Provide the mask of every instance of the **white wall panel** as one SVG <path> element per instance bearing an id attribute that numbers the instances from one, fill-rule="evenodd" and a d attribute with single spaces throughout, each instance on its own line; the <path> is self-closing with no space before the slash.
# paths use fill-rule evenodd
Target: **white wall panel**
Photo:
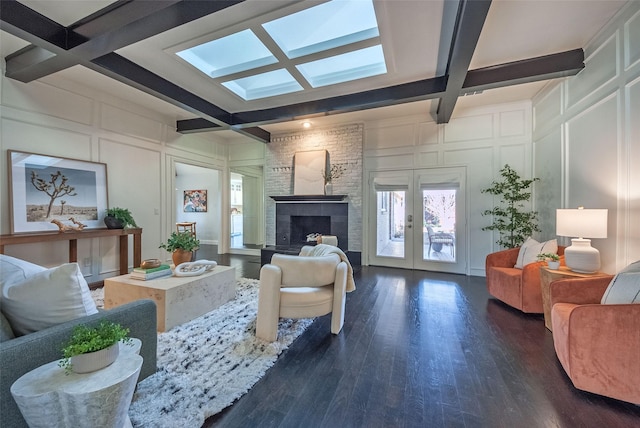
<path id="1" fill-rule="evenodd" d="M 625 25 L 625 30 L 624 55 L 625 53 L 624 63 L 625 69 L 629 68 L 630 66 L 639 62 L 640 60 L 640 11 L 638 11 L 629 20 Z"/>
<path id="2" fill-rule="evenodd" d="M 560 116 L 562 112 L 562 95 L 561 90 L 562 86 L 558 84 L 549 90 L 547 94 L 535 104 L 533 108 L 534 118 L 534 135 L 545 129 L 549 124 L 557 120 Z"/>
<path id="3" fill-rule="evenodd" d="M 627 150 L 623 155 L 623 160 L 628 177 L 624 184 L 624 189 L 620 203 L 625 208 L 627 213 L 623 218 L 624 224 L 619 226 L 618 235 L 627 237 L 626 246 L 621 250 L 626 257 L 623 263 L 631 262 L 640 258 L 640 119 L 640 77 L 629 84 L 626 90 L 628 104 L 626 110 L 625 122 L 627 125 L 625 146 Z"/>
<path id="4" fill-rule="evenodd" d="M 366 129 L 365 133 L 366 149 L 381 149 L 394 147 L 411 146 L 415 144 L 416 133 L 414 124 L 398 124 L 398 125 L 370 128 Z"/>
<path id="5" fill-rule="evenodd" d="M 516 111 L 507 111 L 499 113 L 500 126 L 499 131 L 499 136 L 504 137 L 525 136 L 526 130 L 525 110 L 518 110 Z"/>
<path id="6" fill-rule="evenodd" d="M 434 122 L 423 122 L 418 124 L 418 130 L 419 134 L 418 139 L 418 145 L 425 145 L 438 144 L 439 133 L 440 127 Z"/>
<path id="7" fill-rule="evenodd" d="M 573 106 L 592 93 L 609 81 L 616 77 L 618 73 L 618 66 L 617 37 L 614 35 L 608 39 L 604 45 L 595 51 L 593 55 L 585 60 L 585 68 L 577 75 L 567 81 L 568 94 L 567 99 L 567 107 Z"/>
<path id="8" fill-rule="evenodd" d="M 109 206 L 127 208 L 131 211 L 138 226 L 143 228 L 142 251 L 142 258 L 157 258 L 163 254 L 158 248 L 162 237 L 160 210 L 164 199 L 162 181 L 160 172 L 161 156 L 159 152 L 134 145 L 106 139 L 100 139 L 100 160 L 107 164 Z M 118 267 L 117 250 L 113 248 L 113 241 L 109 239 L 100 239 L 100 256 L 104 262 L 101 267 L 102 273 L 115 273 Z M 128 263 L 132 264 L 132 241 L 130 238 L 130 259 Z M 127 160 L 135 160 L 135 167 Z"/>
<path id="9" fill-rule="evenodd" d="M 612 96 L 572 119 L 568 122 L 567 141 L 567 189 L 566 208 L 574 208 L 581 206 L 588 208 L 605 208 L 609 210 L 608 223 L 608 233 L 613 237 L 617 228 L 617 190 L 618 166 L 617 97 Z M 616 244 L 616 239 L 600 239 L 592 241 L 592 245 L 600 250 L 604 270 L 608 272 L 615 272 Z"/>
<path id="10" fill-rule="evenodd" d="M 29 112 L 35 112 L 87 125 L 91 124 L 94 104 L 93 99 L 56 87 L 36 81 L 26 84 L 10 79 L 5 78 L 2 83 L 2 105 L 14 107 Z"/>
<path id="11" fill-rule="evenodd" d="M 461 117 L 451 120 L 444 129 L 444 143 L 478 140 L 487 139 L 494 137 L 493 115 L 489 114 L 484 115 Z"/>
<path id="12" fill-rule="evenodd" d="M 522 177 L 526 177 L 530 176 L 531 167 L 530 147 L 523 144 L 513 144 L 511 145 L 503 145 L 498 148 L 499 153 L 497 158 L 499 163 L 499 169 L 503 168 L 507 164 L 519 173 Z"/>
<path id="13" fill-rule="evenodd" d="M 534 184 L 535 194 L 535 204 L 534 208 L 538 213 L 538 224 L 541 231 L 540 238 L 544 240 L 552 239 L 556 237 L 556 209 L 562 206 L 562 136 L 559 128 L 538 141 L 534 142 L 534 147 L 535 177 L 541 179 Z"/>
<path id="14" fill-rule="evenodd" d="M 117 108 L 107 104 L 102 104 L 100 120 L 100 126 L 104 129 L 121 134 L 158 142 L 162 140 L 163 125 L 162 123 L 134 113 Z"/>

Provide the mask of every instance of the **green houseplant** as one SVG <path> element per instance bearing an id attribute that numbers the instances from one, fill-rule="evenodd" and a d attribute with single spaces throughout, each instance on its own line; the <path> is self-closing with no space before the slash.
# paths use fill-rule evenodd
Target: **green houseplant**
<path id="1" fill-rule="evenodd" d="M 560 257 L 558 254 L 552 253 L 541 253 L 537 255 L 537 259 L 540 261 L 545 261 L 550 269 L 558 269 L 560 265 Z"/>
<path id="2" fill-rule="evenodd" d="M 104 221 L 108 228 L 118 229 L 121 228 L 127 228 L 131 227 L 136 228 L 138 227 L 129 209 L 116 207 L 106 209 L 105 217 Z"/>
<path id="3" fill-rule="evenodd" d="M 191 232 L 172 232 L 166 243 L 161 244 L 159 247 L 171 252 L 174 265 L 178 266 L 181 262 L 191 261 L 194 252 L 199 246 L 200 242 Z"/>
<path id="4" fill-rule="evenodd" d="M 501 180 L 492 182 L 490 187 L 480 191 L 483 193 L 487 193 L 501 197 L 500 204 L 489 210 L 485 210 L 482 215 L 493 215 L 493 223 L 489 226 L 483 227 L 482 230 L 495 230 L 500 233 L 500 237 L 496 243 L 505 248 L 515 248 L 521 246 L 525 239 L 535 231 L 540 231 L 537 225 L 537 212 L 525 210 L 524 202 L 529 202 L 532 193 L 528 190 L 538 178 L 525 180 L 520 177 L 518 173 L 507 164 L 500 170 Z"/>
<path id="5" fill-rule="evenodd" d="M 70 339 L 65 343 L 62 349 L 63 358 L 58 364 L 68 372 L 73 371 L 79 373 L 84 373 L 97 370 L 107 366 L 117 359 L 119 349 L 118 344 L 120 341 L 131 346 L 132 342 L 128 335 L 130 330 L 116 323 L 103 321 L 97 327 L 90 327 L 82 324 L 75 327 Z M 90 359 L 97 358 L 95 362 Z"/>

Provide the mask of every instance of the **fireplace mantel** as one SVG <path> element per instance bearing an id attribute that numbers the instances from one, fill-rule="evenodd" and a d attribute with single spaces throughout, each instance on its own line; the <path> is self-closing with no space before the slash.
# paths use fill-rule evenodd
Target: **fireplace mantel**
<path id="1" fill-rule="evenodd" d="M 274 201 L 279 202 L 339 202 L 344 200 L 347 195 L 285 195 L 281 196 L 270 196 Z"/>

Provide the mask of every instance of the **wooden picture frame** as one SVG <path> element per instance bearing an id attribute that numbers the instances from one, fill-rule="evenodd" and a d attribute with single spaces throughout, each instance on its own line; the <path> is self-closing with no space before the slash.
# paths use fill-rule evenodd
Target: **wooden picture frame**
<path id="1" fill-rule="evenodd" d="M 71 225 L 71 218 L 85 225 L 86 228 L 102 228 L 106 209 L 108 208 L 107 189 L 107 164 L 40 154 L 7 150 L 10 196 L 11 233 L 54 231 L 60 229 L 51 220 L 55 220 Z"/>

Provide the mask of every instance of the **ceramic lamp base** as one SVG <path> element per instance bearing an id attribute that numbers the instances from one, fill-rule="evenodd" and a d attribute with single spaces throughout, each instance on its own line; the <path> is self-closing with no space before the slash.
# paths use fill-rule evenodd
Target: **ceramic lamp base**
<path id="1" fill-rule="evenodd" d="M 578 238 L 574 238 L 572 241 L 572 245 L 566 248 L 564 253 L 566 266 L 573 271 L 580 273 L 593 273 L 598 271 L 601 265 L 600 260 L 600 255 L 597 249 L 592 247 L 590 239 Z"/>

